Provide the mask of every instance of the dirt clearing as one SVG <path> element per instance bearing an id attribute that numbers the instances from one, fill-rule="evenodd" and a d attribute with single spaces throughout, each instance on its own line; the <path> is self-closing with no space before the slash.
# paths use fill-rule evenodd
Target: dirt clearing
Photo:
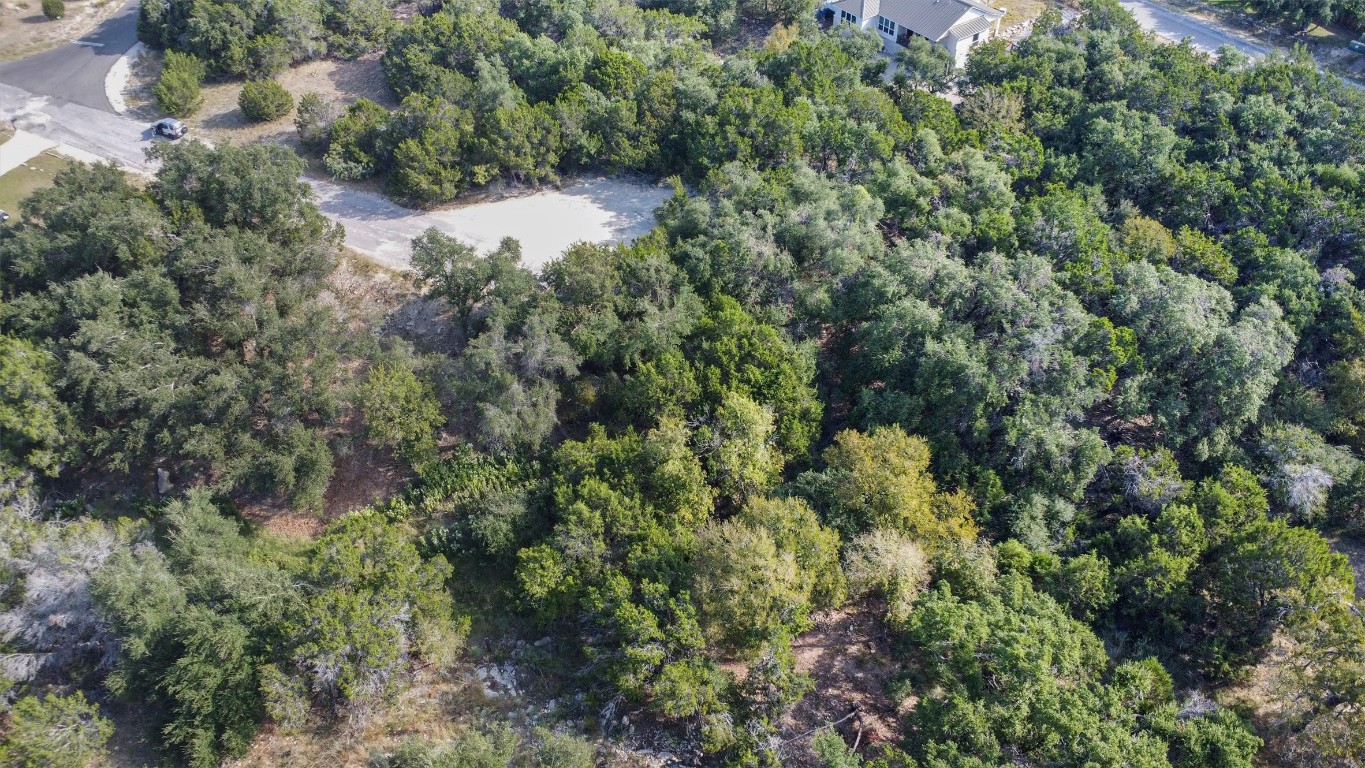
<path id="1" fill-rule="evenodd" d="M 399 101 L 388 87 L 377 52 L 355 60 L 323 60 L 307 62 L 290 68 L 275 78 L 297 101 L 306 93 L 313 92 L 345 104 L 353 103 L 363 97 L 389 108 L 397 107 Z M 287 144 L 307 157 L 298 141 L 292 112 L 276 120 L 264 123 L 251 123 L 246 120 L 236 102 L 245 81 L 235 79 L 230 81 L 205 84 L 202 90 L 203 106 L 185 121 L 190 127 L 192 136 L 198 136 L 214 143 L 230 142 L 239 145 L 259 141 Z M 160 74 L 162 55 L 158 52 L 148 51 L 133 66 L 123 92 L 129 115 L 151 121 L 162 116 L 152 96 L 152 88 Z"/>
<path id="2" fill-rule="evenodd" d="M 862 747 L 885 743 L 897 744 L 901 739 L 900 710 L 888 693 L 888 684 L 905 673 L 905 667 L 894 659 L 885 622 L 881 619 L 886 607 L 875 601 L 861 601 L 819 617 L 814 628 L 793 640 L 797 669 L 813 678 L 816 690 L 796 705 L 781 723 L 782 737 L 790 741 L 784 748 L 784 763 L 793 766 L 813 766 L 821 764 L 809 749 L 809 732 L 841 720 L 835 728 L 851 744 L 857 741 Z M 856 710 L 857 715 L 844 719 Z"/>
<path id="3" fill-rule="evenodd" d="M 626 242 L 650 231 L 655 225 L 654 210 L 672 195 L 672 186 L 624 178 L 590 177 L 568 182 L 563 188 L 542 191 L 516 190 L 521 194 L 421 212 L 399 206 L 378 193 L 317 179 L 311 181 L 322 213 L 345 225 L 347 244 L 382 265 L 397 270 L 408 270 L 412 239 L 432 227 L 475 246 L 484 253 L 496 247 L 503 237 L 513 237 L 522 244 L 522 263 L 536 272 L 576 242 Z"/>
<path id="4" fill-rule="evenodd" d="M 522 244 L 524 265 L 538 273 L 545 264 L 560 257 L 572 244 L 629 241 L 650 231 L 655 225 L 654 211 L 672 195 L 672 187 L 606 178 L 578 181 L 563 188 L 432 212 L 432 216 L 440 220 L 440 228 L 476 246 L 483 252 L 491 251 L 505 237 L 514 237 Z"/>
<path id="5" fill-rule="evenodd" d="M 345 104 L 353 103 L 363 97 L 389 108 L 397 107 L 397 99 L 389 89 L 379 64 L 379 54 L 375 53 L 356 60 L 326 60 L 309 62 L 290 68 L 275 78 L 297 101 L 306 93 L 313 92 Z M 229 141 L 237 145 L 257 141 L 269 141 L 286 144 L 303 154 L 302 148 L 297 139 L 293 112 L 268 123 L 252 123 L 247 121 L 238 107 L 237 100 L 244 83 L 239 80 L 225 83 L 207 85 L 203 90 L 204 105 L 195 115 L 186 120 L 193 132 L 213 142 Z"/>
<path id="6" fill-rule="evenodd" d="M 1002 22 L 1005 27 L 1011 27 L 1017 24 L 1035 19 L 1050 5 L 1046 0 L 994 0 L 990 5 L 1006 10 L 1006 15 Z"/>
<path id="7" fill-rule="evenodd" d="M 122 0 L 67 0 L 66 14 L 61 20 L 49 20 L 42 13 L 40 0 L 0 0 L 0 62 L 21 58 L 79 38 L 123 6 Z"/>

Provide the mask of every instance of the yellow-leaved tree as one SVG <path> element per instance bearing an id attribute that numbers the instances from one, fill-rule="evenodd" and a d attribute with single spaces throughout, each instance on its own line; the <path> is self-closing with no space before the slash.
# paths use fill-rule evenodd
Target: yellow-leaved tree
<path id="1" fill-rule="evenodd" d="M 930 453 L 926 440 L 908 434 L 898 427 L 879 427 L 867 433 L 850 430 L 841 431 L 823 454 L 826 470 L 808 481 L 808 487 L 824 509 L 827 521 L 848 536 L 876 529 L 894 530 L 930 548 L 954 539 L 969 541 L 976 538 L 977 529 L 972 517 L 975 503 L 962 491 L 942 493 L 929 471 Z"/>

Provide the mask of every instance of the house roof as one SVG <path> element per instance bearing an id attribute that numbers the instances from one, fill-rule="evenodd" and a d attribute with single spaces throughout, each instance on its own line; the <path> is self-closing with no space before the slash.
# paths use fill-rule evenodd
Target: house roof
<path id="1" fill-rule="evenodd" d="M 954 28 L 971 24 L 973 20 L 962 18 L 975 11 L 974 18 L 984 18 L 987 26 L 962 34 L 974 34 L 989 27 L 992 21 L 1005 15 L 1003 10 L 993 8 L 980 0 L 838 0 L 828 5 L 847 11 L 862 20 L 878 15 L 892 20 L 897 24 L 931 40 L 938 41 Z"/>
<path id="2" fill-rule="evenodd" d="M 846 11 L 859 18 L 860 21 L 864 19 L 864 0 L 838 0 L 835 2 L 830 2 L 826 5 Z"/>
<path id="3" fill-rule="evenodd" d="M 959 39 L 963 39 L 970 36 L 983 32 L 991 28 L 994 22 L 990 18 L 983 16 L 976 16 L 952 27 L 948 33 Z"/>
<path id="4" fill-rule="evenodd" d="M 880 14 L 918 34 L 935 41 L 942 39 L 951 29 L 965 21 L 963 17 L 974 11 L 973 17 L 985 16 L 991 20 L 1003 16 L 1003 11 L 991 8 L 978 0 L 883 0 Z"/>

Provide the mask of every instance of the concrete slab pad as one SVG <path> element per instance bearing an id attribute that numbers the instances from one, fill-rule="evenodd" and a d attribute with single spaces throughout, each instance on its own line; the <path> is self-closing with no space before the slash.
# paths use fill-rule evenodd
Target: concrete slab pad
<path id="1" fill-rule="evenodd" d="M 12 138 L 0 145 L 0 175 L 5 174 L 46 150 L 55 146 L 56 142 L 41 136 L 22 130 L 17 130 Z"/>

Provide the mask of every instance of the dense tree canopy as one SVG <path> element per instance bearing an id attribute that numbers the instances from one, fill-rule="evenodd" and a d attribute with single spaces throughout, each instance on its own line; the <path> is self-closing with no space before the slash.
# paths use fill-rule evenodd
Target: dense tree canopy
<path id="1" fill-rule="evenodd" d="M 342 235 L 310 202 L 299 159 L 278 146 L 158 148 L 156 179 L 133 185 L 111 166 L 74 166 L 27 200 L 0 240 L 0 668 L 17 685 L 0 755 L 95 755 L 109 734 L 90 704 L 109 694 L 152 704 L 169 761 L 205 766 L 247 750 L 264 722 L 289 738 L 381 716 L 411 685 L 456 664 L 486 685 L 514 663 L 570 718 L 620 742 L 636 729 L 660 729 L 709 764 L 778 765 L 810 737 L 791 724 L 835 695 L 801 636 L 846 618 L 875 626 L 869 696 L 895 712 L 896 744 L 876 749 L 823 728 L 813 749 L 829 766 L 1356 766 L 1365 752 L 1365 636 L 1350 565 L 1328 539 L 1365 534 L 1365 182 L 1365 95 L 1319 72 L 1304 51 L 1259 60 L 1156 42 L 1113 0 L 1089 0 L 1073 22 L 1047 10 L 1024 41 L 977 45 L 964 71 L 949 72 L 933 46 L 913 44 L 888 83 L 877 36 L 818 29 L 804 4 L 522 0 L 461 6 L 424 4 L 399 21 L 384 3 L 144 4 L 143 38 L 203 57 L 217 75 L 266 76 L 293 60 L 376 49 L 400 106 L 302 97 L 296 126 L 323 169 L 342 181 L 380 177 L 393 197 L 430 206 L 491 183 L 533 186 L 592 171 L 674 177 L 655 230 L 628 244 L 578 244 L 535 273 L 513 237 L 485 250 L 434 229 L 416 238 L 393 323 L 352 313 L 336 267 Z M 583 743 L 539 728 L 461 721 L 432 741 L 376 750 L 374 765 L 589 764 Z M 360 456 L 400 490 L 360 512 L 333 464 Z M 270 526 L 287 506 L 328 516 L 308 540 L 283 540 Z M 1326 6 L 1266 11 L 1290 21 L 1348 12 Z"/>
<path id="2" fill-rule="evenodd" d="M 335 368 L 343 347 L 335 313 L 317 298 L 340 243 L 341 231 L 318 214 L 297 174 L 303 166 L 287 149 L 263 146 L 211 150 L 191 143 L 161 153 L 162 167 L 148 191 L 138 190 L 113 166 L 73 167 L 23 204 L 24 224 L 0 237 L 0 326 L 6 333 L 5 392 L 24 393 L 22 409 L 13 412 L 15 431 L 6 430 L 5 450 L 40 472 L 56 471 L 61 450 L 76 452 L 83 467 L 118 470 L 145 477 L 162 467 L 178 480 L 204 476 L 220 488 L 246 488 L 286 494 L 302 506 L 318 505 L 332 470 L 332 453 L 320 431 L 340 409 Z M 75 421 L 58 445 L 53 429 L 67 417 Z"/>

